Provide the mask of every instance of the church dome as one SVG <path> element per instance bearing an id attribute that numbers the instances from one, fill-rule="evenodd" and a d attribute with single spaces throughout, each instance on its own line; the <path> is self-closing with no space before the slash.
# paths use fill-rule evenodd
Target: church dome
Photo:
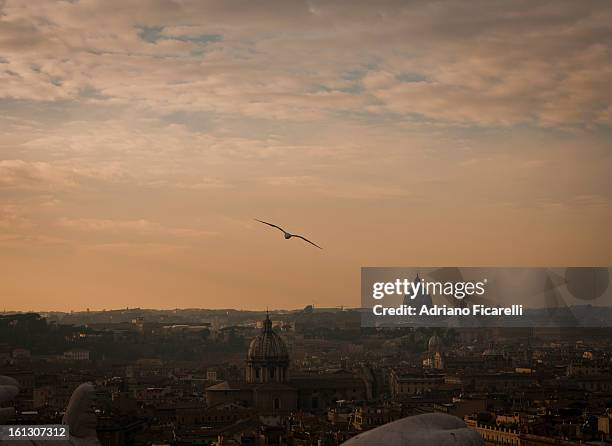
<path id="1" fill-rule="evenodd" d="M 434 334 L 435 335 L 431 336 L 428 342 L 428 351 L 431 353 L 440 352 L 442 348 L 442 341 L 440 337 Z"/>
<path id="2" fill-rule="evenodd" d="M 287 347 L 280 335 L 273 331 L 272 327 L 272 323 L 268 315 L 263 323 L 263 327 L 262 332 L 251 341 L 248 351 L 247 360 L 250 361 L 275 362 L 284 362 L 289 360 L 289 356 Z"/>

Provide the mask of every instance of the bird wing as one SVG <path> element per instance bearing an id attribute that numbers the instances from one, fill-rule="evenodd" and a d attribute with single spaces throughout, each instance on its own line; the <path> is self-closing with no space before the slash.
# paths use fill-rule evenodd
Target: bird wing
<path id="1" fill-rule="evenodd" d="M 274 224 L 263 221 L 262 220 L 254 219 L 254 220 L 259 222 L 270 226 L 276 228 L 280 230 L 284 233 L 288 233 L 285 230 L 278 226 Z"/>
<path id="2" fill-rule="evenodd" d="M 324 249 L 318 245 L 304 237 L 300 235 L 294 234 L 293 235 L 293 236 L 301 239 L 315 246 L 320 249 Z"/>

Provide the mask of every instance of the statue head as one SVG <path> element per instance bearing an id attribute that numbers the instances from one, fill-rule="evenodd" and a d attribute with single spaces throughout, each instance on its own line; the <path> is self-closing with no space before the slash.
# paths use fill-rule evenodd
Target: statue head
<path id="1" fill-rule="evenodd" d="M 90 383 L 83 383 L 76 388 L 71 397 L 65 414 L 63 418 L 63 423 L 69 425 L 70 433 L 71 436 L 81 437 L 96 436 L 96 431 L 97 419 L 94 408 L 95 396 L 95 387 Z"/>
<path id="2" fill-rule="evenodd" d="M 14 379 L 10 377 L 6 376 L 0 376 L 0 425 L 5 423 L 14 416 L 14 407 L 1 407 L 5 404 L 9 402 L 15 398 L 19 391 L 19 387 L 18 382 Z"/>

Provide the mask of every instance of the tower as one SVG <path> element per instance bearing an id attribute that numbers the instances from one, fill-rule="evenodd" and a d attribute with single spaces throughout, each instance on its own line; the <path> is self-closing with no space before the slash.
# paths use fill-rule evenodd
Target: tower
<path id="1" fill-rule="evenodd" d="M 430 309 L 433 305 L 433 304 L 431 295 L 427 294 L 424 289 L 425 288 L 421 288 L 418 294 L 414 296 L 406 295 L 404 297 L 403 304 L 411 306 L 420 310 L 421 306 L 425 306 Z M 415 287 L 422 280 L 418 273 L 413 283 Z"/>
<path id="2" fill-rule="evenodd" d="M 427 357 L 424 362 L 428 368 L 442 370 L 440 369 L 444 369 L 444 362 L 443 343 L 440 337 L 435 334 L 431 336 L 428 342 L 428 348 Z"/>

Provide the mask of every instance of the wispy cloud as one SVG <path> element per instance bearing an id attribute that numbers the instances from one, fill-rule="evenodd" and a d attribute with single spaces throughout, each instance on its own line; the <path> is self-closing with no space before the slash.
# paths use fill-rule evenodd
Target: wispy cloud
<path id="1" fill-rule="evenodd" d="M 0 96 L 41 101 L 77 100 L 113 104 L 156 112 L 205 110 L 217 114 L 285 120 L 321 120 L 339 113 L 356 113 L 364 109 L 376 115 L 392 112 L 405 117 L 420 116 L 443 122 L 465 122 L 476 125 L 491 126 L 525 123 L 536 125 L 609 125 L 612 59 L 609 50 L 611 6 L 605 2 L 576 3 L 567 0 L 536 6 L 521 2 L 507 2 L 494 8 L 484 0 L 465 2 L 438 2 L 435 7 L 421 2 L 379 2 L 374 9 L 370 2 L 337 2 L 283 5 L 271 0 L 249 10 L 257 19 L 224 2 L 185 2 L 153 8 L 138 1 L 128 4 L 68 2 L 51 7 L 42 3 L 9 1 L 4 3 Z M 95 98 L 84 93 L 97 91 Z"/>
<path id="2" fill-rule="evenodd" d="M 17 159 L 13 160 L 0 160 L 0 188 L 10 188 L 30 190 L 45 190 L 65 188 L 75 186 L 76 182 L 74 176 L 71 172 L 46 162 L 29 162 L 22 160 Z"/>
<path id="3" fill-rule="evenodd" d="M 162 225 L 162 224 L 144 219 L 132 220 L 89 219 L 84 218 L 76 219 L 63 218 L 58 221 L 58 225 L 64 228 L 86 232 L 109 234 L 134 235 L 147 236 L 165 236 L 181 238 L 198 238 L 214 236 L 214 232 L 199 229 L 170 227 Z"/>
<path id="4" fill-rule="evenodd" d="M 17 277 L 48 277 L 44 294 L 26 278 L 11 284 L 36 307 L 70 296 L 75 306 L 82 302 L 81 289 L 123 305 L 128 297 L 138 304 L 157 293 L 161 305 L 183 285 L 180 305 L 288 305 L 283 289 L 296 290 L 290 305 L 303 306 L 315 295 L 331 304 L 349 304 L 347 296 L 358 296 L 358 279 L 352 276 L 362 264 L 449 263 L 610 263 L 611 246 L 612 96 L 612 5 L 609 1 L 495 2 L 484 0 L 451 1 L 335 0 L 241 2 L 240 6 L 224 0 L 143 1 L 99 0 L 68 2 L 0 0 L 0 246 L 0 260 Z M 319 257 L 285 242 L 271 246 L 248 230 L 252 218 L 263 215 L 303 230 L 346 258 Z M 108 281 L 92 290 L 86 277 L 97 278 L 100 271 L 108 271 Z M 253 283 L 236 285 L 236 269 L 252 273 Z M 125 291 L 125 277 L 140 273 L 137 291 Z M 248 289 L 249 304 L 237 290 Z M 150 255 L 164 266 L 145 262 Z M 219 298 L 202 302 L 203 294 Z"/>

